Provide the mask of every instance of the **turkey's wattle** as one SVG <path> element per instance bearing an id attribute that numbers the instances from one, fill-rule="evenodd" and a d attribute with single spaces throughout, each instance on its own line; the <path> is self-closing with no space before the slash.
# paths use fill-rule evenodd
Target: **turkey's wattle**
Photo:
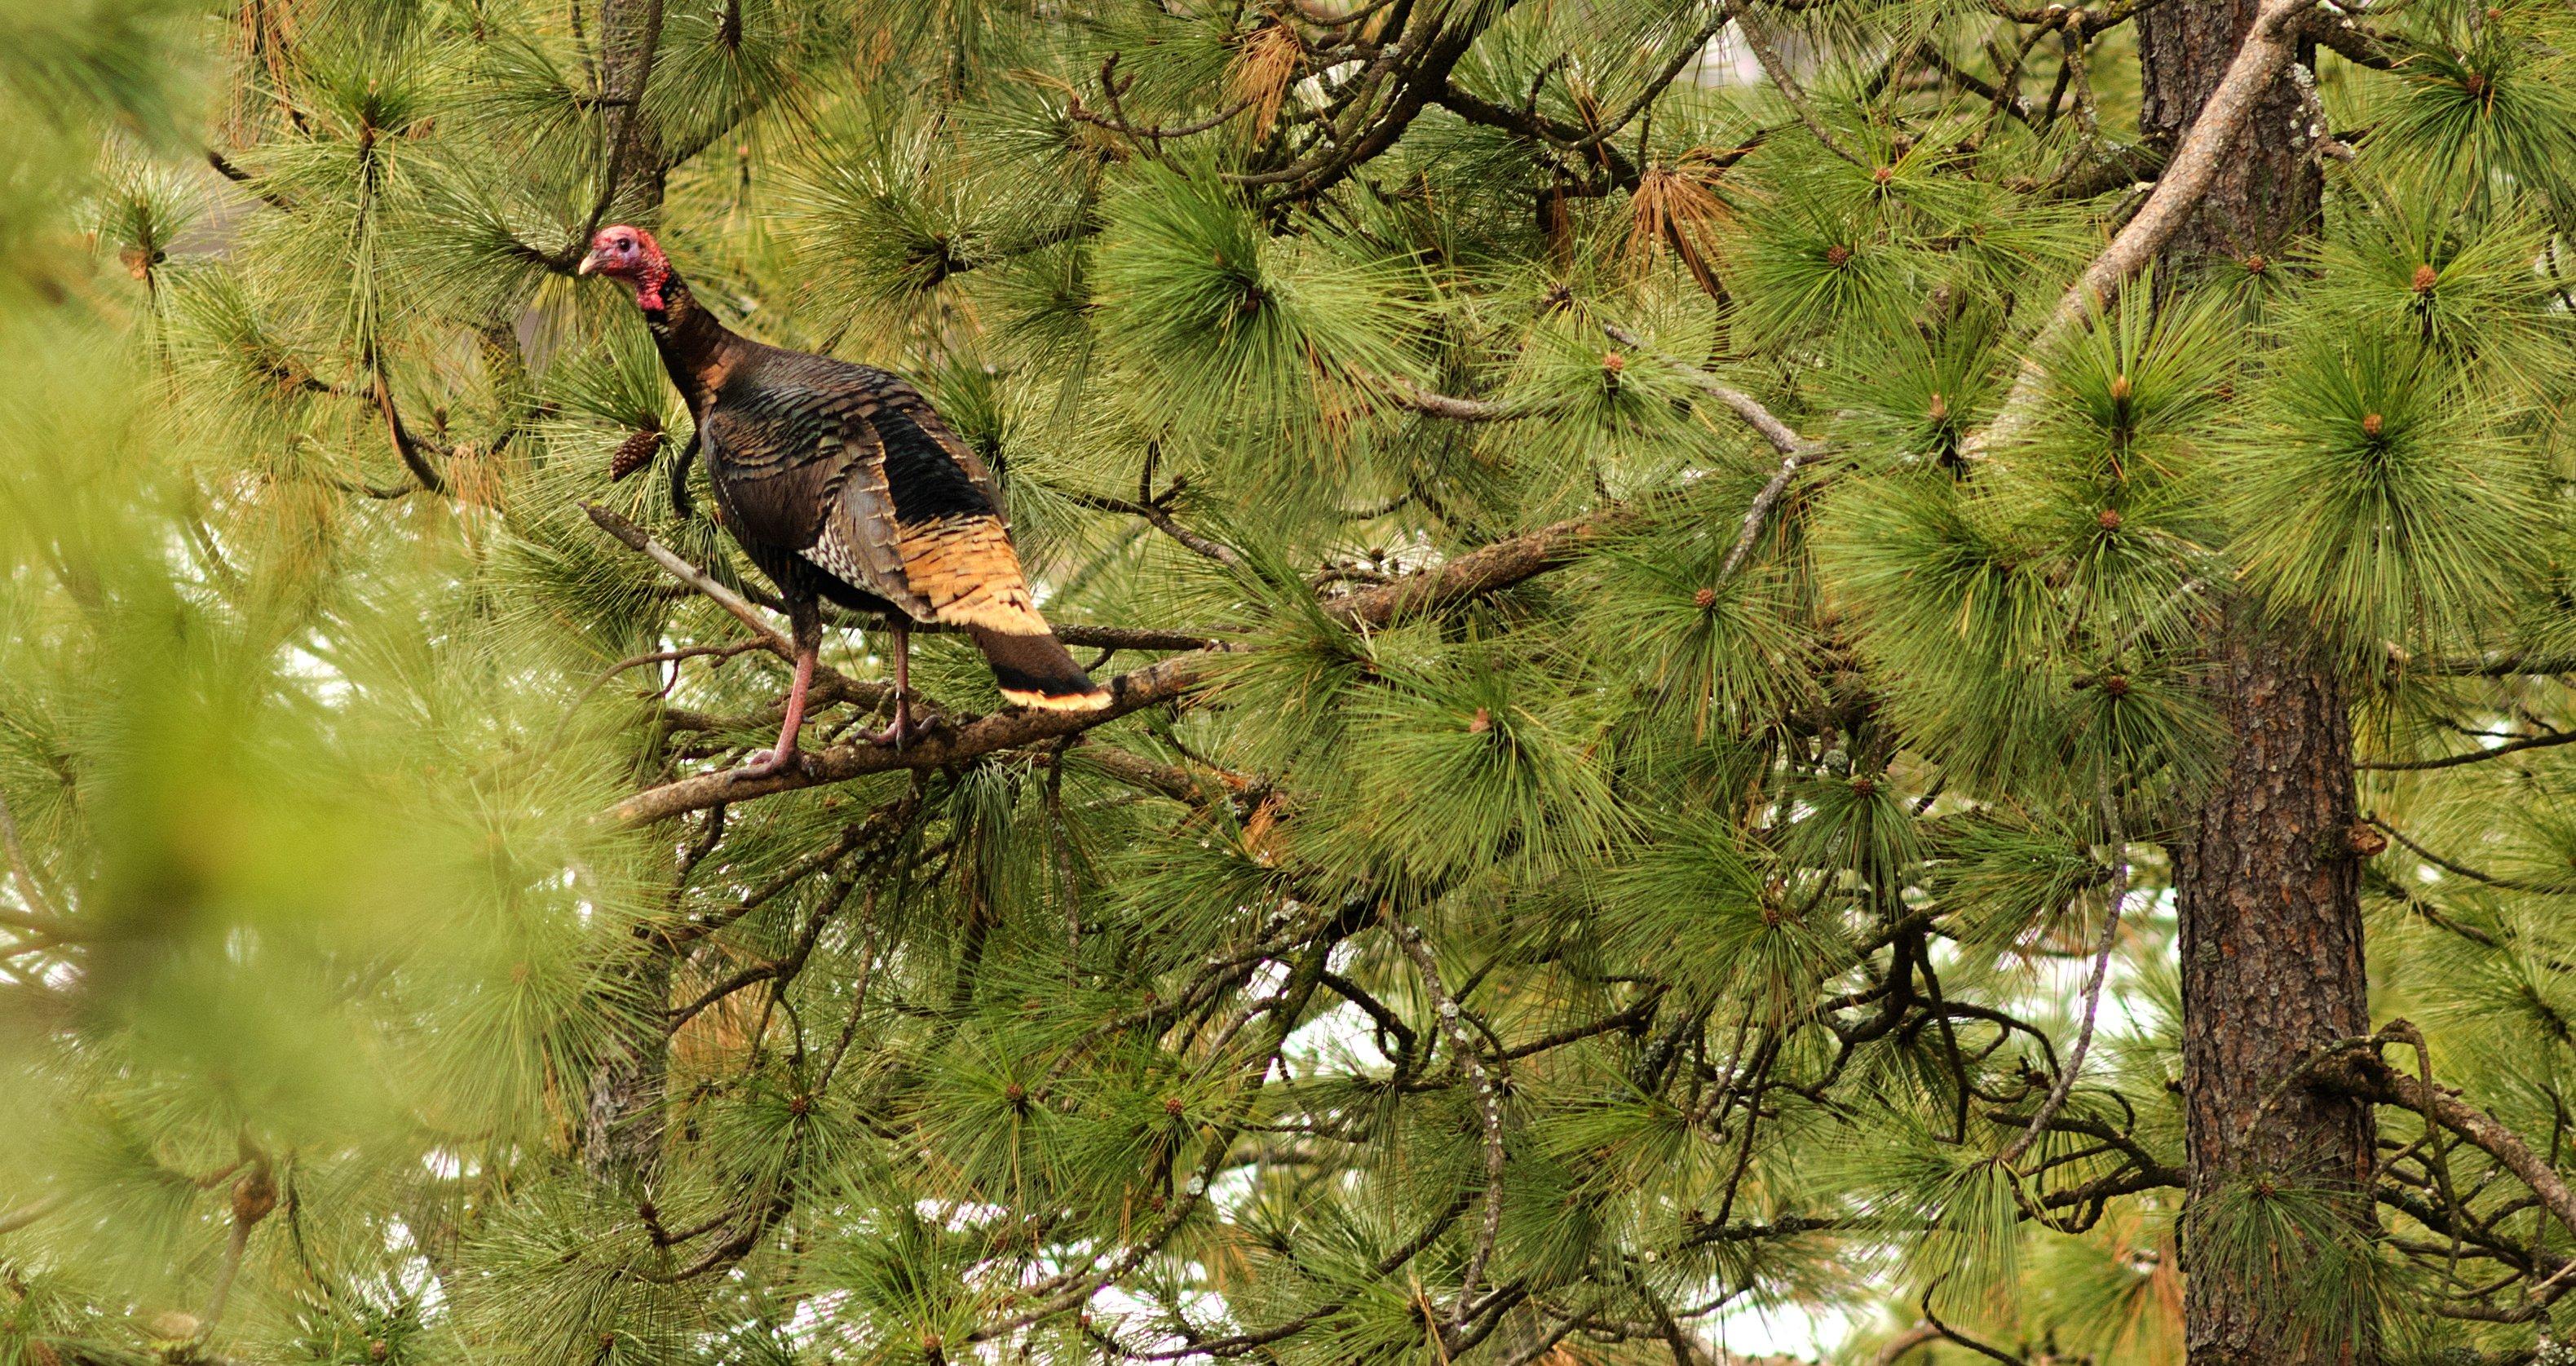
<path id="1" fill-rule="evenodd" d="M 993 473 L 910 384 L 890 372 L 754 342 L 728 329 L 696 301 L 648 232 L 621 224 L 599 231 L 579 271 L 619 280 L 632 288 L 668 371 L 696 420 L 696 456 L 705 462 L 725 528 L 782 593 L 794 624 L 798 661 L 778 744 L 741 772 L 757 776 L 791 768 L 820 636 L 820 600 L 887 616 L 894 639 L 897 697 L 893 724 L 878 742 L 900 744 L 908 724 L 908 626 L 931 623 L 961 626 L 983 651 L 1008 702 L 1063 711 L 1099 709 L 1111 700 L 1061 645 L 1036 609 L 1014 550 Z"/>

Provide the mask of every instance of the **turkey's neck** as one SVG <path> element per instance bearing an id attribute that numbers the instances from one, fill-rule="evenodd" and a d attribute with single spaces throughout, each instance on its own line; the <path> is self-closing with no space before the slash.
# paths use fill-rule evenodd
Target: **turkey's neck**
<path id="1" fill-rule="evenodd" d="M 644 315 L 667 370 L 694 417 L 701 413 L 729 372 L 745 340 L 725 326 L 693 296 L 686 283 L 674 274 L 660 287 L 663 309 L 646 309 Z"/>

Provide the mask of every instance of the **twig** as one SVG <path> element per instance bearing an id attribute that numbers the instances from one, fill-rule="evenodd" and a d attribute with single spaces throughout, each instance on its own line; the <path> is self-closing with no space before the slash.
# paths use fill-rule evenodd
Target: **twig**
<path id="1" fill-rule="evenodd" d="M 217 149 L 208 146 L 205 150 L 205 160 L 218 173 L 279 211 L 292 213 L 295 209 L 292 201 L 270 188 L 257 176 L 243 169 Z"/>
<path id="2" fill-rule="evenodd" d="M 1160 502 L 1131 500 L 1072 490 L 1064 494 L 1072 501 L 1095 510 L 1136 516 L 1193 552 L 1229 568 L 1240 567 L 1242 557 L 1229 546 L 1182 526 Z"/>
<path id="3" fill-rule="evenodd" d="M 1399 921 L 1390 927 L 1398 944 L 1415 965 L 1442 1032 L 1447 1035 L 1476 1091 L 1484 1139 L 1486 1187 L 1483 1199 L 1483 1228 L 1462 1275 L 1458 1296 L 1452 1312 L 1452 1326 L 1465 1326 L 1475 1291 L 1498 1241 L 1503 1211 L 1503 1187 L 1507 1161 L 1499 1083 L 1461 1021 L 1461 1006 L 1447 994 L 1435 959 L 1420 928 Z"/>
<path id="4" fill-rule="evenodd" d="M 2027 1128 L 1999 1155 L 1998 1162 L 2010 1168 L 2034 1144 L 2068 1099 L 2094 1035 L 2101 993 L 2106 981 L 2108 964 L 2116 942 L 2131 875 L 2125 827 L 2106 767 L 2097 777 L 2097 798 L 2107 826 L 2115 867 L 2108 896 L 2109 906 L 2084 993 L 2084 1009 L 2076 1040 L 2055 1081 Z"/>
<path id="5" fill-rule="evenodd" d="M 69 923 L 45 894 L 35 876 L 12 811 L 4 796 L 0 796 L 0 844 L 4 844 L 12 878 L 26 902 L 28 910 L 43 921 L 28 927 L 48 930 L 52 927 L 68 927 Z"/>
<path id="6" fill-rule="evenodd" d="M 1758 540 L 1762 529 L 1799 469 L 1825 451 L 1823 443 L 1801 436 L 1757 400 L 1682 359 L 1646 349 L 1643 340 L 1623 327 L 1604 323 L 1604 332 L 1615 342 L 1676 369 L 1759 432 L 1783 457 L 1780 467 L 1748 507 L 1738 538 L 1717 574 L 1718 583 L 1730 582 Z"/>
<path id="7" fill-rule="evenodd" d="M 62 1195 L 49 1195 L 33 1201 L 16 1209 L 0 1214 L 0 1234 L 10 1233 L 34 1223 L 62 1208 L 66 1201 Z"/>
<path id="8" fill-rule="evenodd" d="M 2023 1358 L 2003 1351 L 1950 1328 L 1935 1315 L 1930 1306 L 1931 1298 L 1941 1282 L 1936 1279 L 1932 1286 L 1926 1288 L 1919 1304 L 1919 1309 L 1926 1324 L 1943 1338 L 2008 1366 L 2029 1366 Z"/>
<path id="9" fill-rule="evenodd" d="M 1703 369 L 1680 358 L 1649 349 L 1639 335 L 1620 325 L 1603 323 L 1603 332 L 1614 342 L 1671 367 L 1705 393 L 1719 401 L 1760 434 L 1780 455 L 1808 457 L 1820 452 L 1824 444 L 1802 436 L 1753 397 L 1729 385 Z"/>
<path id="10" fill-rule="evenodd" d="M 277 1204 L 277 1191 L 267 1156 L 254 1153 L 246 1157 L 247 1170 L 235 1184 L 230 1201 L 231 1224 L 225 1251 L 205 1310 L 200 1319 L 196 1337 L 200 1343 L 210 1336 L 222 1316 L 245 1254 L 249 1238 L 256 1225 L 266 1218 Z"/>
<path id="11" fill-rule="evenodd" d="M 1856 166 L 1867 166 L 1866 162 L 1847 149 L 1822 121 L 1805 91 L 1799 86 L 1775 48 L 1760 33 L 1749 12 L 1740 7 L 1728 6 L 1733 13 L 1738 31 L 1768 78 L 1799 119 L 1824 147 L 1842 160 Z"/>
<path id="12" fill-rule="evenodd" d="M 1115 118 L 1095 113 L 1082 106 L 1077 95 L 1068 106 L 1067 115 L 1073 119 L 1119 133 L 1132 139 L 1147 139 L 1159 143 L 1162 139 L 1184 137 L 1212 130 L 1238 116 L 1253 106 L 1255 99 L 1247 96 L 1220 113 L 1198 122 L 1169 126 L 1136 126 Z"/>
<path id="13" fill-rule="evenodd" d="M 373 397 L 388 428 L 389 437 L 398 458 L 423 491 L 440 494 L 448 491 L 447 481 L 430 460 L 431 453 L 444 458 L 453 454 L 450 449 L 420 437 L 405 424 L 394 403 L 390 382 L 379 356 L 374 362 Z"/>
<path id="14" fill-rule="evenodd" d="M 2371 813 L 2364 816 L 2365 822 L 2384 832 L 2419 858 L 2443 870 L 2468 879 L 2504 890 L 2544 895 L 2576 895 L 2576 884 L 2563 885 L 2530 882 L 2493 876 L 2442 857 L 2411 838 L 2392 824 Z"/>
<path id="15" fill-rule="evenodd" d="M 2576 731 L 2524 738 L 2488 748 L 2430 760 L 2398 761 L 2364 761 L 2353 764 L 2357 770 L 2380 771 L 2425 771 L 2449 768 L 2495 759 L 2523 751 L 2576 743 Z"/>
<path id="16" fill-rule="evenodd" d="M 1476 423 L 1506 421 L 1542 415 L 1543 409 L 1523 404 L 1513 404 L 1492 400 L 1463 398 L 1421 389 L 1401 377 L 1365 375 L 1377 382 L 1399 406 L 1424 415 L 1455 421 Z"/>

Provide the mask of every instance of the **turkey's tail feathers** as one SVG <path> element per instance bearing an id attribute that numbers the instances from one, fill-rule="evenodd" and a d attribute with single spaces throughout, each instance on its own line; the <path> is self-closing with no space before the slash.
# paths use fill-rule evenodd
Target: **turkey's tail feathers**
<path id="1" fill-rule="evenodd" d="M 970 634 L 987 659 L 1006 701 L 1018 705 L 1057 711 L 1094 711 L 1110 705 L 1111 693 L 1091 680 L 1061 643 L 1052 634 L 1011 634 L 969 627 Z"/>

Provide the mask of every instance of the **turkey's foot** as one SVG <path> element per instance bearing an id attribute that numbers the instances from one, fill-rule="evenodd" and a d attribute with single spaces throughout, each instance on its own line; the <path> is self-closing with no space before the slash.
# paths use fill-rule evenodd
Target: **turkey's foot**
<path id="1" fill-rule="evenodd" d="M 868 737 L 868 743 L 881 747 L 890 747 L 899 751 L 915 729 L 911 718 L 908 693 L 898 692 L 895 698 L 892 722 L 887 728 Z"/>
<path id="2" fill-rule="evenodd" d="M 725 776 L 728 783 L 763 779 L 791 772 L 803 772 L 807 758 L 801 749 L 769 750 L 765 749 L 751 753 L 744 766 L 730 771 Z"/>

